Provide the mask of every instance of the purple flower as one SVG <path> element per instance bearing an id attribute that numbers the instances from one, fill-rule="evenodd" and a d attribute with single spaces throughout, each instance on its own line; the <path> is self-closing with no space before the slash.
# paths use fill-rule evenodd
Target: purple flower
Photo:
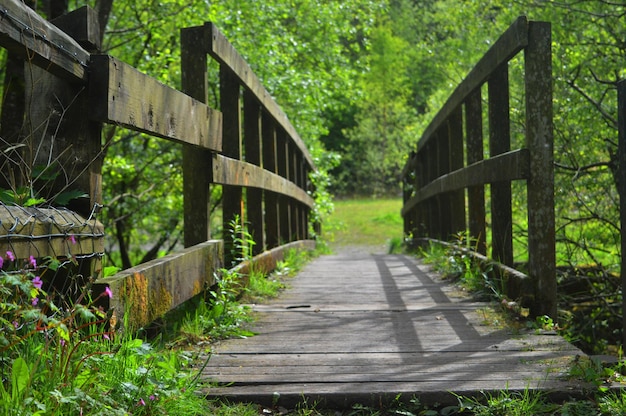
<path id="1" fill-rule="evenodd" d="M 76 244 L 76 240 L 75 235 L 70 235 L 68 238 L 71 243 L 75 245 Z"/>
<path id="2" fill-rule="evenodd" d="M 139 406 L 146 406 L 146 404 L 144 400 L 142 399 L 144 398 L 140 398 L 139 402 L 138 403 Z"/>
<path id="3" fill-rule="evenodd" d="M 105 340 L 110 340 L 110 338 L 108 334 L 106 332 L 105 334 L 104 332 L 103 337 Z"/>
<path id="4" fill-rule="evenodd" d="M 0 257 L 0 270 L 3 266 L 4 262 L 4 258 L 2 257 Z"/>
<path id="5" fill-rule="evenodd" d="M 155 401 L 156 400 L 156 396 L 153 394 L 149 396 L 149 398 L 151 401 Z"/>
<path id="6" fill-rule="evenodd" d="M 37 305 L 39 301 L 40 300 L 36 297 L 35 297 L 33 298 L 32 298 L 31 302 L 32 306 L 37 306 Z"/>
<path id="7" fill-rule="evenodd" d="M 32 279 L 32 283 L 35 288 L 40 289 L 42 288 L 43 283 L 39 276 L 35 276 L 35 277 L 36 278 Z"/>
<path id="8" fill-rule="evenodd" d="M 105 289 L 105 293 L 109 298 L 113 298 L 113 294 L 109 286 L 108 285 Z"/>
<path id="9" fill-rule="evenodd" d="M 16 330 L 17 329 L 19 328 L 19 323 L 17 321 L 13 321 L 12 324 Z"/>
<path id="10" fill-rule="evenodd" d="M 11 251 L 7 251 L 6 254 L 7 258 L 11 261 L 15 261 L 16 258 L 13 252 Z"/>
<path id="11" fill-rule="evenodd" d="M 31 255 L 29 258 L 29 262 L 30 264 L 33 268 L 37 268 L 37 262 L 35 258 Z"/>

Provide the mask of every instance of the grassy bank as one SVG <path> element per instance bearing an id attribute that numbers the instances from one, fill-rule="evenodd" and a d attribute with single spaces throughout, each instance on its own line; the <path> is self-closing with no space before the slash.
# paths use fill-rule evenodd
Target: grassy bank
<path id="1" fill-rule="evenodd" d="M 335 201 L 335 210 L 331 216 L 327 230 L 328 236 L 331 241 L 331 246 L 336 247 L 355 245 L 376 247 L 385 250 L 392 240 L 401 242 L 403 225 L 400 213 L 402 202 L 401 198 L 391 199 L 370 199 L 360 198 L 358 199 L 341 199 Z"/>

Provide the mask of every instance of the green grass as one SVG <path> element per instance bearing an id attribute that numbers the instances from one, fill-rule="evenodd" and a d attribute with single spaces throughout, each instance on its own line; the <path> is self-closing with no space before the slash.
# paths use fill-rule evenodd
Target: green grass
<path id="1" fill-rule="evenodd" d="M 398 199 L 348 199 L 335 201 L 335 209 L 329 221 L 329 231 L 332 235 L 332 246 L 349 246 L 353 245 L 368 246 L 388 246 L 391 240 L 402 240 L 403 226 L 401 214 L 402 200 Z"/>

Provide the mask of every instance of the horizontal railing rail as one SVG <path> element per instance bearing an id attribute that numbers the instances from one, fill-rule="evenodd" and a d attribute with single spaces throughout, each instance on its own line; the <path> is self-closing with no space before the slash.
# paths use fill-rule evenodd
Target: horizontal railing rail
<path id="1" fill-rule="evenodd" d="M 549 23 L 529 21 L 521 16 L 501 36 L 457 87 L 426 129 L 409 157 L 402 174 L 404 201 L 402 212 L 405 234 L 413 239 L 428 238 L 448 241 L 456 234 L 468 232 L 479 253 L 486 254 L 490 234 L 491 258 L 506 266 L 513 266 L 513 226 L 511 181 L 526 180 L 528 223 L 528 276 L 532 282 L 532 293 L 515 293 L 525 299 L 530 307 L 531 314 L 556 316 L 556 286 L 552 107 L 551 32 Z M 525 101 L 525 138 L 523 147 L 511 149 L 511 140 L 509 61 L 524 52 L 523 94 Z M 488 159 L 483 142 L 483 102 L 487 102 Z M 490 217 L 488 222 L 485 202 L 485 185 L 490 185 Z M 484 84 L 488 91 L 486 98 L 481 94 Z"/>

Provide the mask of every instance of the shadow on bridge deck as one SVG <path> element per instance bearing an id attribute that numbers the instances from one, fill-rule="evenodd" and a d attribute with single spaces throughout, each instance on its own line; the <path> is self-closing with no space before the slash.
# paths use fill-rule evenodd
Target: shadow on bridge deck
<path id="1" fill-rule="evenodd" d="M 345 250 L 336 255 L 320 257 L 308 265 L 289 283 L 289 287 L 280 298 L 264 305 L 255 305 L 258 316 L 253 329 L 259 334 L 249 339 L 228 340 L 215 346 L 203 377 L 218 384 L 207 392 L 210 397 L 225 397 L 230 400 L 274 404 L 290 407 L 306 398 L 332 408 L 345 408 L 355 403 L 379 405 L 400 395 L 408 399 L 418 396 L 422 403 L 457 403 L 452 393 L 476 396 L 480 391 L 541 389 L 558 396 L 578 395 L 582 388 L 579 382 L 565 379 L 570 362 L 582 352 L 554 334 L 518 333 L 485 322 L 482 312 L 486 304 L 473 301 L 459 292 L 458 288 L 444 281 L 416 259 L 402 255 L 384 255 L 355 250 Z"/>

